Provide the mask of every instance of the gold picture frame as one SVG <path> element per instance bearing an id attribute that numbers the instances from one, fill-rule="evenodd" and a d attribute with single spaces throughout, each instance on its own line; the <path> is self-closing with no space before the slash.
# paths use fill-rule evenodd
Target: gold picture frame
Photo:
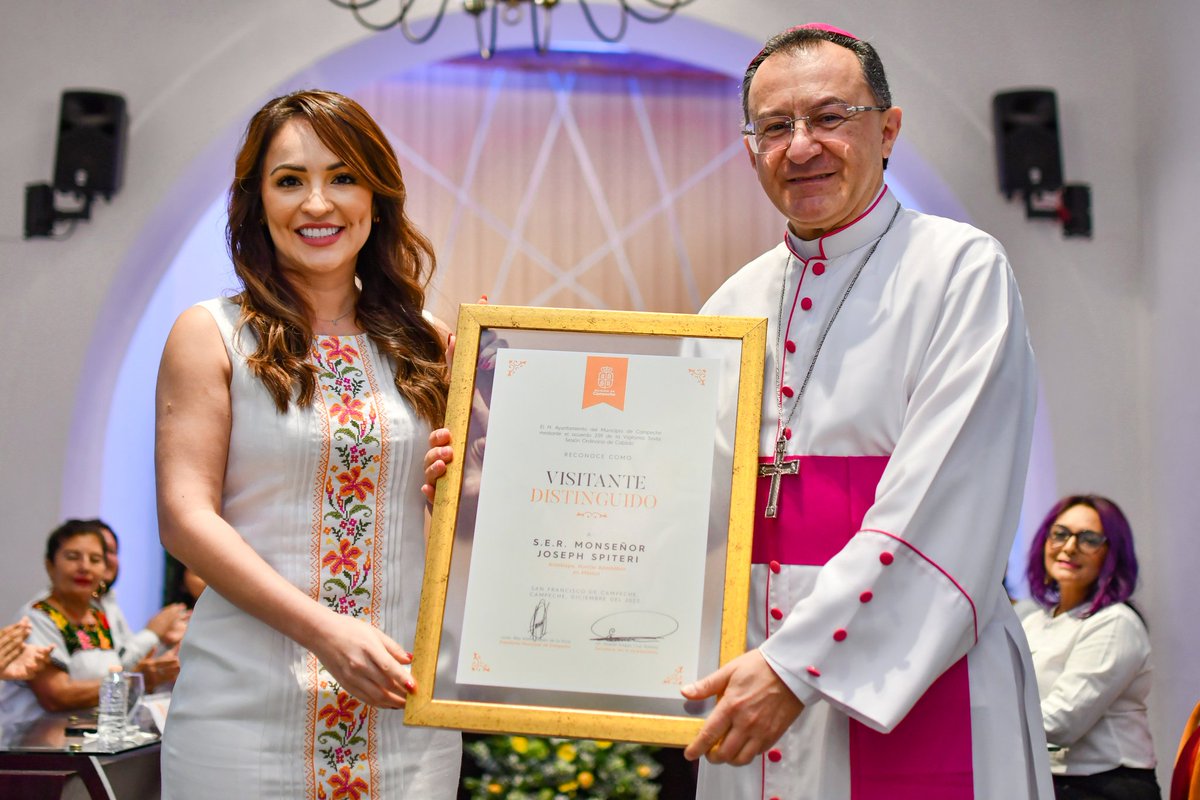
<path id="1" fill-rule="evenodd" d="M 719 398 L 725 413 L 718 413 L 714 440 L 723 442 L 714 461 L 704 572 L 704 600 L 701 618 L 706 634 L 697 660 L 698 678 L 744 652 L 767 320 L 750 318 L 465 304 L 460 306 L 446 425 L 451 432 L 454 457 L 438 484 L 429 534 L 412 669 L 418 688 L 407 699 L 406 724 L 491 732 L 627 741 L 681 747 L 696 737 L 712 704 L 688 704 L 681 699 L 637 697 L 579 691 L 545 691 L 531 687 L 472 686 L 453 675 L 463 654 L 454 648 L 460 634 L 470 576 L 469 553 L 475 542 L 474 492 L 463 493 L 464 473 L 471 473 L 467 448 L 490 425 L 490 392 L 497 342 L 557 353 L 561 347 L 573 353 L 677 354 L 689 348 L 719 355 L 720 373 Z"/>

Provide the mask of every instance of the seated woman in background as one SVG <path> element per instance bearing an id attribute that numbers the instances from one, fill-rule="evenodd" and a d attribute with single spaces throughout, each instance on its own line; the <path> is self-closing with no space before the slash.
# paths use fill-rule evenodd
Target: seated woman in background
<path id="1" fill-rule="evenodd" d="M 67 522 L 50 534 L 46 547 L 45 566 L 50 583 L 50 590 L 21 611 L 30 620 L 29 644 L 50 648 L 50 666 L 25 680 L 5 682 L 0 689 L 0 718 L 5 724 L 30 720 L 45 711 L 62 711 L 93 707 L 98 704 L 100 680 L 113 665 L 121 665 L 119 653 L 114 647 L 110 623 L 96 596 L 107 569 L 105 539 L 98 529 Z M 146 674 L 145 682 L 148 692 L 157 686 L 155 677 Z"/>
<path id="2" fill-rule="evenodd" d="M 1150 645 L 1143 619 L 1127 602 L 1135 587 L 1138 570 L 1130 526 L 1120 508 L 1110 500 L 1096 495 L 1075 495 L 1060 500 L 1044 519 L 1031 544 L 1026 572 L 1033 597 L 1041 607 L 1023 618 L 1036 673 L 1047 740 L 1052 747 L 1051 763 L 1057 800 L 1108 798 L 1127 800 L 1159 799 L 1161 795 L 1154 773 L 1155 760 L 1147 716 L 1147 699 L 1151 686 Z"/>
<path id="3" fill-rule="evenodd" d="M 86 708 L 97 704 L 100 680 L 112 665 L 120 665 L 120 659 L 113 647 L 108 620 L 94 599 L 105 571 L 105 545 L 102 535 L 96 530 L 79 532 L 66 524 L 51 533 L 46 546 L 45 567 L 50 580 L 50 592 L 23 609 L 31 624 L 30 643 L 51 647 L 51 667 L 24 681 L 5 682 L 0 690 L 0 717 L 7 723 L 29 720 L 39 715 L 43 709 L 50 711 Z"/>

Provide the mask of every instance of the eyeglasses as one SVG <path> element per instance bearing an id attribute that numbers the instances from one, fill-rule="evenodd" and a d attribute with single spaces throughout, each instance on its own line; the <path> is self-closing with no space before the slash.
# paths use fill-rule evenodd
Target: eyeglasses
<path id="1" fill-rule="evenodd" d="M 1076 537 L 1078 549 L 1082 552 L 1088 554 L 1097 552 L 1107 541 L 1106 535 L 1098 532 L 1087 530 L 1075 532 L 1063 527 L 1059 527 L 1051 530 L 1048 536 L 1048 540 L 1055 548 L 1063 548 L 1071 537 Z"/>
<path id="2" fill-rule="evenodd" d="M 798 123 L 803 123 L 811 137 L 819 139 L 834 131 L 861 112 L 870 111 L 886 111 L 889 107 L 857 106 L 838 103 L 821 106 L 811 110 L 808 114 L 794 118 L 783 116 L 770 116 L 753 121 L 740 131 L 747 139 L 754 153 L 763 154 L 787 148 L 791 143 Z"/>

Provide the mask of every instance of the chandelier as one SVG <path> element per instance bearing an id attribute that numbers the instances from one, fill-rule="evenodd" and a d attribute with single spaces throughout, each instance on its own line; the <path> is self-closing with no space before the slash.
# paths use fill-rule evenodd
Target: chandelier
<path id="1" fill-rule="evenodd" d="M 551 13 L 562 0 L 461 0 L 463 10 L 474 18 L 479 54 L 485 60 L 495 52 L 499 22 L 516 26 L 526 14 L 531 26 L 534 49 L 544 55 L 550 47 Z M 367 29 L 382 31 L 398 26 L 406 39 L 415 44 L 425 43 L 435 34 L 446 12 L 450 0 L 441 0 L 436 14 L 423 31 L 417 34 L 408 22 L 417 0 L 399 0 L 399 9 L 389 17 L 381 17 L 374 8 L 381 0 L 329 0 L 337 7 L 350 10 L 356 20 Z M 690 4 L 693 0 L 640 0 L 643 6 L 641 10 L 634 6 L 634 0 L 619 0 L 620 20 L 613 32 L 607 32 L 597 23 L 587 0 L 579 0 L 586 21 L 597 38 L 608 43 L 618 42 L 624 37 L 630 18 L 646 23 L 660 23 L 672 17 L 678 9 Z M 362 12 L 367 9 L 373 9 L 366 15 Z"/>

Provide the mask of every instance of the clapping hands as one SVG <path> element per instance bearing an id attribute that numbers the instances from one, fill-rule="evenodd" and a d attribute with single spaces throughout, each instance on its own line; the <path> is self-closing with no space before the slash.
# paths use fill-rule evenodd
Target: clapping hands
<path id="1" fill-rule="evenodd" d="M 146 627 L 157 635 L 163 645 L 169 648 L 178 645 L 183 637 L 192 612 L 182 603 L 175 603 L 164 607 L 148 621 Z"/>
<path id="2" fill-rule="evenodd" d="M 163 686 L 171 683 L 178 677 L 180 670 L 180 664 L 178 656 L 178 646 L 177 644 L 158 656 L 148 656 L 139 661 L 132 671 L 142 673 L 147 692 L 152 692 Z"/>
<path id="3" fill-rule="evenodd" d="M 28 680 L 46 668 L 50 662 L 51 646 L 36 646 L 26 642 L 32 626 L 27 618 L 22 618 L 20 621 L 0 629 L 0 680 Z"/>

